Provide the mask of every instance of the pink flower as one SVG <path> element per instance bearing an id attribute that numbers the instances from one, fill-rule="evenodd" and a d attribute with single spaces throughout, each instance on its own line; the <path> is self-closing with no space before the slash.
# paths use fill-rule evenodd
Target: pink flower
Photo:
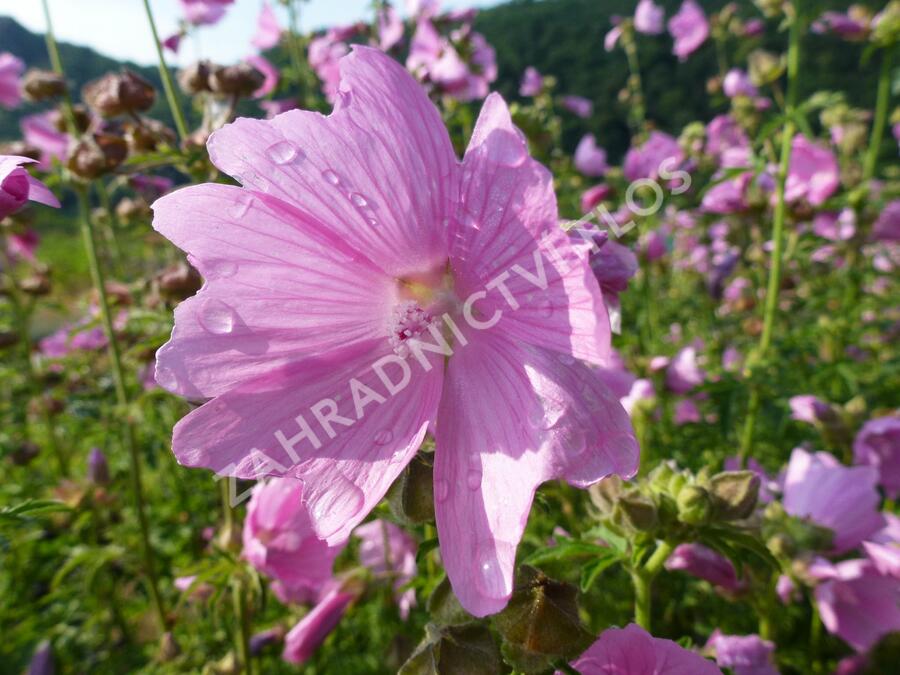
<path id="1" fill-rule="evenodd" d="M 172 445 L 179 462 L 242 477 L 284 473 L 299 478 L 318 536 L 340 542 L 375 506 L 417 450 L 428 428 L 436 428 L 435 503 L 441 554 L 455 592 L 468 612 L 482 616 L 502 609 L 511 593 L 515 553 L 537 485 L 558 476 L 584 487 L 611 473 L 631 476 L 637 468 L 637 446 L 625 410 L 580 360 L 602 365 L 609 354 L 610 331 L 602 297 L 582 248 L 573 246 L 559 224 L 551 174 L 528 156 L 527 145 L 498 94 L 486 99 L 463 163 L 458 162 L 439 114 L 416 81 L 392 59 L 379 51 L 359 46 L 342 62 L 338 101 L 331 116 L 292 110 L 269 121 L 242 118 L 214 133 L 207 145 L 214 165 L 241 180 L 243 188 L 208 183 L 183 189 L 156 201 L 154 227 L 186 251 L 207 282 L 199 294 L 178 307 L 172 339 L 158 352 L 157 381 L 184 397 L 213 399 L 177 424 Z M 541 249 L 549 244 L 556 250 L 545 259 Z"/>
<path id="2" fill-rule="evenodd" d="M 789 576 L 782 574 L 779 577 L 776 583 L 776 593 L 782 603 L 786 605 L 790 604 L 798 599 L 800 594 L 794 582 Z"/>
<path id="3" fill-rule="evenodd" d="M 752 173 L 748 172 L 729 179 L 724 180 L 712 186 L 703 196 L 701 206 L 705 212 L 723 215 L 742 212 L 748 208 L 747 190 L 752 180 Z"/>
<path id="4" fill-rule="evenodd" d="M 648 401 L 655 398 L 655 390 L 651 381 L 647 379 L 636 379 L 626 397 L 620 397 L 620 401 L 623 407 L 629 415 L 633 415 L 636 407 L 642 401 Z"/>
<path id="5" fill-rule="evenodd" d="M 839 212 L 819 212 L 813 219 L 812 230 L 815 235 L 834 241 L 846 241 L 852 238 L 856 232 L 856 218 L 855 213 L 851 208 L 846 208 Z"/>
<path id="6" fill-rule="evenodd" d="M 666 374 L 666 385 L 672 391 L 679 394 L 686 393 L 703 383 L 705 379 L 705 372 L 699 367 L 696 347 L 691 345 L 683 348 L 679 351 L 668 366 Z"/>
<path id="7" fill-rule="evenodd" d="M 48 188 L 40 181 L 31 176 L 21 165 L 33 162 L 30 158 L 16 156 L 0 155 L 0 219 L 12 214 L 24 206 L 27 201 L 32 201 L 58 208 L 60 203 Z"/>
<path id="8" fill-rule="evenodd" d="M 434 85 L 442 92 L 462 101 L 468 101 L 485 97 L 488 93 L 488 85 L 496 79 L 497 71 L 495 52 L 482 35 L 468 30 L 455 32 L 454 40 L 460 42 L 460 50 L 448 39 L 440 35 L 432 22 L 427 18 L 420 18 L 412 40 L 410 51 L 406 64 L 408 69 L 420 79 Z M 470 55 L 467 63 L 462 57 L 460 51 Z"/>
<path id="9" fill-rule="evenodd" d="M 170 51 L 174 54 L 178 54 L 182 37 L 183 37 L 182 33 L 178 32 L 171 35 L 163 40 L 162 44 L 164 48 Z"/>
<path id="10" fill-rule="evenodd" d="M 634 623 L 622 629 L 611 628 L 604 631 L 597 640 L 571 665 L 583 675 L 655 675 L 660 674 L 721 675 L 721 671 L 711 662 L 669 640 L 654 637 Z"/>
<path id="11" fill-rule="evenodd" d="M 340 621 L 349 605 L 357 596 L 353 593 L 344 591 L 340 583 L 331 581 L 322 598 L 311 611 L 300 620 L 285 636 L 285 644 L 282 658 L 289 663 L 301 664 L 308 660 Z"/>
<path id="12" fill-rule="evenodd" d="M 279 80 L 279 71 L 275 66 L 261 55 L 250 55 L 243 60 L 265 76 L 265 78 L 262 85 L 253 93 L 254 98 L 262 98 L 273 92 L 277 87 Z"/>
<path id="13" fill-rule="evenodd" d="M 360 562 L 377 574 L 394 576 L 394 582 L 400 614 L 403 619 L 407 619 L 411 608 L 416 604 L 415 589 L 402 589 L 416 575 L 416 545 L 412 538 L 400 528 L 392 523 L 381 520 L 374 520 L 357 528 L 353 533 L 361 539 L 359 552 Z"/>
<path id="14" fill-rule="evenodd" d="M 18 106 L 22 102 L 21 77 L 25 68 L 24 62 L 9 52 L 0 53 L 0 107 L 8 109 L 12 109 Z"/>
<path id="15" fill-rule="evenodd" d="M 809 140 L 804 136 L 799 134 L 793 139 L 791 156 L 786 186 L 785 199 L 791 203 L 803 199 L 813 206 L 819 206 L 838 189 L 840 180 L 839 169 L 836 157 L 829 149 Z"/>
<path id="16" fill-rule="evenodd" d="M 832 549 L 834 553 L 843 553 L 854 548 L 870 535 L 881 529 L 884 524 L 884 518 L 878 511 L 879 496 L 875 487 L 877 482 L 877 471 L 871 467 L 847 467 L 842 465 L 830 454 L 822 452 L 811 454 L 798 447 L 792 453 L 785 477 L 783 503 L 786 513 L 801 518 L 808 518 L 817 525 L 831 529 L 834 534 Z"/>
<path id="17" fill-rule="evenodd" d="M 900 242 L 900 199 L 890 202 L 884 207 L 874 225 L 871 234 L 872 239 L 879 241 L 890 242 Z"/>
<path id="18" fill-rule="evenodd" d="M 872 536 L 870 540 L 862 543 L 864 550 L 878 571 L 883 575 L 900 579 L 900 517 L 888 512 L 884 513 L 887 524 L 884 528 Z"/>
<path id="19" fill-rule="evenodd" d="M 590 100 L 583 97 L 572 95 L 562 97 L 561 101 L 564 108 L 581 118 L 589 118 L 593 113 L 593 104 Z"/>
<path id="20" fill-rule="evenodd" d="M 661 34 L 664 30 L 664 22 L 665 12 L 663 8 L 657 5 L 651 0 L 640 0 L 636 8 L 634 16 L 634 22 L 635 30 L 641 33 L 655 35 Z"/>
<path id="21" fill-rule="evenodd" d="M 609 198 L 613 192 L 612 188 L 608 184 L 601 183 L 585 190 L 581 196 L 581 206 L 582 212 L 586 214 L 591 211 L 602 202 Z"/>
<path id="22" fill-rule="evenodd" d="M 861 428 L 854 441 L 854 459 L 859 464 L 875 467 L 879 473 L 879 483 L 891 499 L 896 499 L 900 492 L 900 415 L 890 415 L 869 420 Z"/>
<path id="23" fill-rule="evenodd" d="M 349 48 L 343 41 L 337 40 L 333 30 L 324 35 L 311 40 L 308 47 L 308 62 L 322 82 L 322 89 L 328 101 L 333 103 L 336 99 L 337 89 L 340 79 L 339 60 L 349 52 Z"/>
<path id="24" fill-rule="evenodd" d="M 264 1 L 257 22 L 257 30 L 251 42 L 258 50 L 267 50 L 273 48 L 279 43 L 281 36 L 281 29 L 274 11 L 268 1 Z"/>
<path id="25" fill-rule="evenodd" d="M 753 98 L 758 95 L 758 89 L 752 83 L 746 71 L 736 68 L 732 68 L 726 75 L 723 81 L 723 90 L 726 96 L 730 98 L 741 96 Z"/>
<path id="26" fill-rule="evenodd" d="M 707 125 L 705 152 L 712 157 L 719 161 L 723 168 L 750 168 L 749 163 L 750 142 L 745 132 L 734 118 L 729 113 L 715 116 Z"/>
<path id="27" fill-rule="evenodd" d="M 434 16 L 438 11 L 440 3 L 440 0 L 406 0 L 406 9 L 408 14 L 413 17 L 425 16 L 428 17 Z"/>
<path id="28" fill-rule="evenodd" d="M 343 548 L 343 543 L 332 545 L 316 536 L 309 513 L 303 499 L 303 482 L 291 478 L 274 478 L 256 485 L 249 503 L 243 530 L 243 557 L 258 570 L 272 577 L 279 584 L 272 588 L 284 603 L 298 597 L 315 597 L 320 587 L 331 578 L 334 560 Z"/>
<path id="29" fill-rule="evenodd" d="M 730 561 L 720 554 L 709 548 L 700 544 L 679 544 L 665 564 L 667 570 L 681 570 L 731 592 L 735 592 L 740 590 L 745 586 L 737 577 L 734 567 Z"/>
<path id="30" fill-rule="evenodd" d="M 267 113 L 267 118 L 271 119 L 284 112 L 295 109 L 298 107 L 296 100 L 292 98 L 282 99 L 264 100 L 259 102 L 259 106 Z"/>
<path id="31" fill-rule="evenodd" d="M 591 266 L 603 292 L 605 301 L 610 318 L 610 324 L 613 332 L 619 333 L 621 329 L 621 316 L 619 294 L 627 290 L 628 282 L 636 273 L 638 268 L 637 258 L 633 251 L 627 247 L 612 241 L 604 234 L 595 236 L 594 240 L 600 249 L 591 255 Z"/>
<path id="32" fill-rule="evenodd" d="M 632 147 L 626 155 L 623 168 L 625 177 L 630 181 L 635 181 L 643 178 L 658 179 L 661 171 L 666 172 L 674 171 L 684 161 L 684 155 L 676 139 L 664 132 L 652 131 L 644 145 L 637 147 Z"/>
<path id="33" fill-rule="evenodd" d="M 35 261 L 35 254 L 40 242 L 40 235 L 34 229 L 27 229 L 20 233 L 13 232 L 7 235 L 7 252 L 10 258 L 14 260 L 22 260 Z"/>
<path id="34" fill-rule="evenodd" d="M 683 398 L 676 403 L 674 411 L 674 423 L 679 426 L 690 423 L 699 423 L 703 420 L 700 411 L 695 401 L 690 398 Z"/>
<path id="35" fill-rule="evenodd" d="M 542 91 L 543 85 L 543 78 L 536 68 L 529 66 L 524 72 L 520 87 L 519 94 L 524 97 L 532 97 L 537 95 Z"/>
<path id="36" fill-rule="evenodd" d="M 679 10 L 668 22 L 668 29 L 675 42 L 673 52 L 681 61 L 685 61 L 689 55 L 695 51 L 705 42 L 709 35 L 709 25 L 705 13 L 695 0 L 685 0 Z"/>
<path id="37" fill-rule="evenodd" d="M 605 174 L 608 168 L 607 162 L 607 158 L 605 150 L 597 145 L 595 136 L 592 134 L 586 134 L 579 143 L 574 154 L 574 163 L 577 170 L 588 176 L 601 176 Z"/>
<path id="38" fill-rule="evenodd" d="M 388 51 L 401 42 L 404 34 L 404 23 L 394 7 L 390 5 L 386 5 L 377 13 L 377 19 L 379 46 L 383 51 Z"/>
<path id="39" fill-rule="evenodd" d="M 884 636 L 891 632 L 900 630 L 900 580 L 880 574 L 869 560 L 847 560 L 833 565 L 827 561 L 821 559 L 809 569 L 811 574 L 822 582 L 815 589 L 814 595 L 824 625 L 828 631 L 838 636 L 858 651 L 866 652 Z"/>
<path id="40" fill-rule="evenodd" d="M 605 35 L 604 42 L 604 47 L 605 51 L 610 52 L 614 49 L 622 35 L 624 29 L 621 24 L 617 24 Z"/>
<path id="41" fill-rule="evenodd" d="M 228 6 L 233 4 L 234 0 L 180 0 L 185 18 L 188 22 L 194 25 L 212 25 L 219 22 L 223 18 Z"/>
<path id="42" fill-rule="evenodd" d="M 58 130 L 54 122 L 55 112 L 50 111 L 27 116 L 21 119 L 20 126 L 25 142 L 29 145 L 39 149 L 41 154 L 38 167 L 42 171 L 50 171 L 54 159 L 64 164 L 68 153 L 69 136 L 65 133 Z"/>
<path id="43" fill-rule="evenodd" d="M 842 38 L 853 41 L 865 39 L 869 32 L 869 20 L 863 20 L 848 13 L 843 13 L 832 11 L 825 11 L 812 26 L 812 31 L 821 34 L 830 32 Z"/>
<path id="44" fill-rule="evenodd" d="M 778 675 L 778 671 L 773 664 L 773 656 L 776 646 L 770 641 L 761 639 L 758 635 L 724 635 L 717 628 L 710 637 L 706 645 L 715 655 L 717 664 L 722 667 L 730 668 L 735 675 Z"/>
<path id="45" fill-rule="evenodd" d="M 833 417 L 833 412 L 831 406 L 817 397 L 812 395 L 798 395 L 790 398 L 789 403 L 792 419 L 814 425 L 828 420 Z"/>

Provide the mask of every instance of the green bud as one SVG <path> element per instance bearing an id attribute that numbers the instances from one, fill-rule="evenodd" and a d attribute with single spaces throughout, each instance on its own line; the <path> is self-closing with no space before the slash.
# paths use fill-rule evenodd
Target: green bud
<path id="1" fill-rule="evenodd" d="M 518 571 L 515 590 L 506 608 L 494 617 L 494 625 L 506 642 L 529 654 L 541 656 L 571 658 L 577 656 L 592 642 L 593 638 L 580 621 L 576 599 L 577 591 L 574 586 L 550 579 L 538 570 L 524 565 Z"/>
<path id="2" fill-rule="evenodd" d="M 681 491 L 689 482 L 689 476 L 684 472 L 680 472 L 674 474 L 669 480 L 667 488 L 669 494 L 673 499 L 677 499 Z"/>
<path id="3" fill-rule="evenodd" d="M 433 454 L 418 452 L 392 485 L 387 496 L 390 509 L 393 515 L 405 525 L 415 525 L 434 522 Z"/>
<path id="4" fill-rule="evenodd" d="M 785 70 L 786 64 L 785 58 L 771 53 L 761 49 L 757 49 L 750 53 L 748 57 L 749 75 L 754 85 L 759 86 L 763 86 L 775 82 L 781 77 Z"/>
<path id="5" fill-rule="evenodd" d="M 691 525 L 702 525 L 707 523 L 712 515 L 712 502 L 708 493 L 705 489 L 697 485 L 686 485 L 680 492 L 677 499 L 678 517 L 681 522 Z"/>
<path id="6" fill-rule="evenodd" d="M 601 516 L 607 516 L 611 514 L 619 497 L 623 490 L 624 482 L 617 476 L 613 475 L 602 480 L 589 488 L 589 495 L 592 502 L 599 512 Z"/>
<path id="7" fill-rule="evenodd" d="M 439 625 L 459 625 L 472 621 L 473 617 L 465 611 L 453 592 L 449 580 L 446 576 L 432 592 L 427 603 L 427 609 L 432 621 Z"/>
<path id="8" fill-rule="evenodd" d="M 498 675 L 505 670 L 499 649 L 489 629 L 482 622 L 474 622 L 465 625 L 440 627 L 430 623 L 426 627 L 426 637 L 406 663 L 398 670 L 398 675 Z"/>
<path id="9" fill-rule="evenodd" d="M 676 474 L 674 466 L 669 462 L 663 462 L 658 465 L 648 474 L 647 479 L 650 490 L 657 494 L 668 492 L 669 483 Z"/>
<path id="10" fill-rule="evenodd" d="M 878 21 L 873 26 L 872 41 L 878 45 L 883 47 L 887 47 L 896 43 L 900 37 L 900 0 L 893 0 L 878 14 Z"/>
<path id="11" fill-rule="evenodd" d="M 656 505 L 652 500 L 637 492 L 633 492 L 621 497 L 617 503 L 613 513 L 613 521 L 618 525 L 626 530 L 634 532 L 650 532 L 658 526 L 658 517 Z"/>
<path id="12" fill-rule="evenodd" d="M 761 479 L 754 471 L 726 471 L 713 476 L 708 485 L 714 502 L 717 517 L 725 521 L 746 519 L 753 513 L 757 503 Z"/>

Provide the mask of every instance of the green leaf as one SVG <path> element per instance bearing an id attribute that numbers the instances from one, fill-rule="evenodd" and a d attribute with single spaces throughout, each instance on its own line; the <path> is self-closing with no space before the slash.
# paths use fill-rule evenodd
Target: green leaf
<path id="1" fill-rule="evenodd" d="M 524 560 L 522 564 L 535 565 L 539 565 L 551 562 L 557 562 L 573 558 L 602 556 L 608 554 L 609 549 L 603 547 L 593 543 L 572 540 L 568 540 L 552 548 L 537 551 Z"/>
<path id="2" fill-rule="evenodd" d="M 604 571 L 620 560 L 618 555 L 611 553 L 607 556 L 599 559 L 590 563 L 582 569 L 580 584 L 580 590 L 585 593 L 590 589 L 600 575 Z"/>

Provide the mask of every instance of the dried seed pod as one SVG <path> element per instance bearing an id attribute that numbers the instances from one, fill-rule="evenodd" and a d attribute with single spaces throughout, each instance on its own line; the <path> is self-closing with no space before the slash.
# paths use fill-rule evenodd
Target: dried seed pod
<path id="1" fill-rule="evenodd" d="M 209 81 L 210 75 L 215 66 L 210 62 L 205 60 L 196 62 L 181 70 L 178 74 L 178 81 L 181 88 L 185 93 L 192 96 L 204 92 L 211 91 Z"/>
<path id="2" fill-rule="evenodd" d="M 155 99 L 155 90 L 150 83 L 132 71 L 126 69 L 118 73 L 110 73 L 85 85 L 82 91 L 82 97 L 88 106 L 104 117 L 114 117 L 125 114 L 145 111 L 151 107 Z"/>
<path id="3" fill-rule="evenodd" d="M 22 89 L 26 99 L 33 102 L 37 102 L 64 95 L 67 90 L 67 86 L 64 78 L 58 74 L 52 71 L 33 68 L 27 71 L 22 81 Z"/>
<path id="4" fill-rule="evenodd" d="M 264 83 L 265 77 L 262 73 L 246 63 L 240 63 L 235 65 L 213 68 L 209 78 L 209 85 L 211 90 L 217 94 L 238 97 L 248 97 Z"/>
<path id="5" fill-rule="evenodd" d="M 90 180 L 115 170 L 125 159 L 128 153 L 127 143 L 120 137 L 108 134 L 95 134 L 80 140 L 72 147 L 67 165 L 70 171 L 79 177 Z"/>

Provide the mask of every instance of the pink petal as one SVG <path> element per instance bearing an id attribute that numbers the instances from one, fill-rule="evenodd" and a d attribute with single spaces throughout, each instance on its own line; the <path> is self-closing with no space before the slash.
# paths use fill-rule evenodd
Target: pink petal
<path id="1" fill-rule="evenodd" d="M 60 202 L 46 185 L 39 180 L 29 175 L 28 179 L 29 187 L 29 200 L 50 206 L 56 208 L 60 208 Z"/>
<path id="2" fill-rule="evenodd" d="M 291 110 L 268 121 L 241 119 L 214 133 L 207 144 L 214 164 L 249 187 L 269 194 L 312 214 L 393 276 L 443 263 L 446 253 L 446 232 L 439 226 L 449 215 L 456 193 L 457 162 L 439 113 L 418 84 L 395 60 L 375 49 L 356 46 L 354 52 L 340 61 L 342 77 L 336 110 L 328 117 L 308 111 Z"/>
<path id="3" fill-rule="evenodd" d="M 561 476 L 579 486 L 589 485 L 614 472 L 628 477 L 637 469 L 637 445 L 626 413 L 597 376 L 580 363 L 563 363 L 548 351 L 526 347 L 494 330 L 475 335 L 450 361 L 439 416 L 435 462 L 435 508 L 442 557 L 455 593 L 466 610 L 479 617 L 501 610 L 511 595 L 516 548 L 525 526 L 535 489 L 540 483 Z"/>
<path id="4" fill-rule="evenodd" d="M 478 305 L 485 317 L 494 316 L 496 311 L 503 311 L 500 324 L 511 337 L 600 364 L 604 363 L 609 355 L 610 327 L 600 288 L 589 266 L 586 247 L 575 247 L 558 224 L 558 213 L 551 174 L 529 156 L 526 143 L 519 130 L 513 126 L 506 104 L 498 94 L 491 94 L 485 102 L 464 160 L 460 213 L 455 224 L 451 247 L 451 261 L 457 281 L 458 296 L 463 298 L 492 287 L 497 280 L 502 279 L 516 306 L 496 286 Z"/>
<path id="5" fill-rule="evenodd" d="M 268 2 L 264 2 L 258 18 L 257 31 L 251 41 L 254 46 L 261 50 L 265 50 L 273 48 L 280 41 L 281 31 L 277 18 L 272 8 Z"/>

